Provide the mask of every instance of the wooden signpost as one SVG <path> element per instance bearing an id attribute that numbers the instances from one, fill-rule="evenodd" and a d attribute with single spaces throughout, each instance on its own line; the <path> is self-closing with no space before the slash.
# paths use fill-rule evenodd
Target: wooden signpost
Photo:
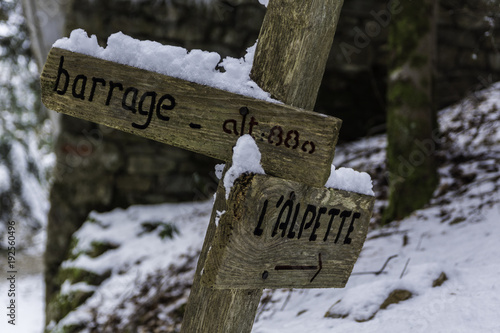
<path id="1" fill-rule="evenodd" d="M 219 289 L 236 288 L 242 289 L 271 288 L 340 288 L 344 287 L 364 242 L 371 213 L 371 202 L 364 195 L 333 189 L 311 187 L 297 182 L 261 175 L 243 175 L 236 183 L 230 194 L 226 212 L 221 215 L 213 242 L 202 275 L 202 283 Z"/>
<path id="2" fill-rule="evenodd" d="M 56 111 L 231 162 L 232 148 L 241 135 L 250 134 L 255 140 L 262 154 L 262 165 L 267 175 L 244 174 L 236 180 L 227 201 L 222 181 L 219 185 L 210 222 L 199 260 L 182 326 L 183 333 L 250 332 L 263 288 L 340 288 L 345 285 L 364 242 L 374 201 L 374 197 L 323 187 L 329 175 L 341 120 L 304 110 L 313 107 L 332 41 L 343 0 L 306 1 L 271 0 L 263 24 L 251 76 L 262 88 L 286 104 L 275 104 L 261 101 L 178 79 L 56 48 L 52 49 L 42 74 L 42 99 L 46 106 Z"/>
<path id="3" fill-rule="evenodd" d="M 183 80 L 57 48 L 52 48 L 41 76 L 43 102 L 50 109 L 72 116 L 101 124 L 130 133 L 213 157 L 222 160 L 231 160 L 233 146 L 241 135 L 248 134 L 253 136 L 262 154 L 262 164 L 267 173 L 275 175 L 288 174 L 300 181 L 317 183 L 327 179 L 341 123 L 339 119 L 281 104 L 276 104 L 254 99 Z M 314 174 L 308 170 L 318 170 Z"/>

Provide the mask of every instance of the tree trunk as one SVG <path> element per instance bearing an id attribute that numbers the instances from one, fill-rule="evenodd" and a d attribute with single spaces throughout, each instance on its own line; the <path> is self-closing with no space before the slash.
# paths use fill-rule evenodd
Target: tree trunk
<path id="1" fill-rule="evenodd" d="M 389 176 L 389 205 L 384 214 L 384 223 L 403 218 L 429 202 L 438 183 L 438 178 L 434 153 L 437 145 L 436 116 L 433 100 L 433 64 L 436 47 L 436 32 L 437 2 L 431 0 L 407 1 L 395 8 L 389 34 L 389 44 L 392 56 L 389 68 L 388 99 L 388 116 L 387 123 L 388 131 L 387 164 Z"/>

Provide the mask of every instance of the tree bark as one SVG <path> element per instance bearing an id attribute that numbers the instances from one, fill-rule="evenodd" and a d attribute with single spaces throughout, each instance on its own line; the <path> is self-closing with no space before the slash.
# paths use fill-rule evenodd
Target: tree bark
<path id="1" fill-rule="evenodd" d="M 388 136 L 387 163 L 389 182 L 389 205 L 384 214 L 384 223 L 403 218 L 428 203 L 438 183 L 437 169 L 434 154 L 437 144 L 436 117 L 433 94 L 433 64 L 436 45 L 437 2 L 430 0 L 406 1 L 393 15 L 389 36 L 389 43 L 392 56 L 389 67 L 387 132 Z"/>

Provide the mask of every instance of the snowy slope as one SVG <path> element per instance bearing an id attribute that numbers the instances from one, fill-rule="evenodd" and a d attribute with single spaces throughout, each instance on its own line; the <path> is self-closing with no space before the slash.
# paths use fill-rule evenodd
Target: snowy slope
<path id="1" fill-rule="evenodd" d="M 262 305 L 262 312 L 256 322 L 253 332 L 348 332 L 500 332 L 498 313 L 500 306 L 500 246 L 499 242 L 500 216 L 500 84 L 496 84 L 489 90 L 477 93 L 461 103 L 442 111 L 439 118 L 442 135 L 434 148 L 441 161 L 440 173 L 441 183 L 431 204 L 404 220 L 370 232 L 346 288 L 334 290 L 302 290 L 269 292 L 266 305 Z M 336 159 L 338 164 L 344 163 L 372 172 L 378 192 L 378 206 L 383 205 L 386 191 L 383 169 L 385 137 L 378 137 L 360 141 L 339 147 Z M 397 304 L 383 304 L 395 290 L 400 299 L 409 298 Z M 387 260 L 392 257 L 382 273 L 376 274 Z M 375 219 L 380 216 L 376 210 Z"/>
<path id="2" fill-rule="evenodd" d="M 500 207 L 497 202 L 496 206 L 468 212 L 467 220 L 452 226 L 448 223 L 442 223 L 440 207 L 426 209 L 400 223 L 384 229 L 371 232 L 351 277 L 345 289 L 331 290 L 280 291 L 273 294 L 270 300 L 273 304 L 262 313 L 254 327 L 254 332 L 302 332 L 306 331 L 325 332 L 443 332 L 500 332 L 498 313 L 500 306 L 500 287 L 498 277 L 500 273 L 500 247 L 498 243 Z M 394 290 L 404 290 L 412 294 L 410 298 L 381 310 L 381 306 Z M 379 271 L 386 260 L 393 255 L 398 255 L 389 262 L 382 274 L 355 274 Z M 444 273 L 447 279 L 440 287 L 432 287 L 434 282 Z M 457 198 L 453 204 L 462 207 L 466 205 L 468 197 Z M 498 198 L 500 191 L 492 194 Z"/>
<path id="3" fill-rule="evenodd" d="M 380 210 L 386 203 L 386 188 L 384 158 L 385 137 L 379 136 L 339 146 L 334 163 L 338 166 L 347 166 L 370 173 L 373 179 L 377 202 L 371 230 L 348 284 L 345 289 L 281 290 L 265 290 L 254 327 L 253 333 L 282 332 L 293 333 L 306 332 L 500 332 L 500 322 L 497 318 L 500 307 L 500 241 L 500 111 L 500 83 L 440 113 L 441 136 L 434 148 L 440 159 L 441 183 L 428 207 L 416 212 L 406 219 L 382 228 L 377 226 Z M 99 287 L 80 282 L 63 282 L 63 293 L 68 295 L 77 290 L 93 293 L 79 308 L 66 316 L 57 326 L 81 323 L 83 333 L 91 329 L 121 331 L 125 328 L 152 333 L 154 327 L 163 332 L 173 332 L 178 329 L 199 251 L 211 210 L 212 202 L 178 205 L 136 206 L 125 210 L 119 209 L 106 213 L 93 213 L 77 234 L 78 241 L 73 252 L 76 258 L 63 263 L 66 268 L 76 267 L 108 276 Z M 30 309 L 42 311 L 41 295 L 34 294 L 29 298 Z M 35 327 L 14 332 L 38 332 Z"/>
<path id="4" fill-rule="evenodd" d="M 379 211 L 375 211 L 372 228 L 352 275 L 345 289 L 287 290 L 265 291 L 253 331 L 257 333 L 280 332 L 391 332 L 500 332 L 500 322 L 496 319 L 500 306 L 500 244 L 498 236 L 500 232 L 500 114 L 497 109 L 500 102 L 500 83 L 492 88 L 440 113 L 442 135 L 434 148 L 441 161 L 441 183 L 431 204 L 404 220 L 383 228 L 375 227 Z M 65 317 L 58 325 L 83 322 L 88 326 L 104 327 L 113 323 L 117 327 L 151 328 L 160 325 L 167 331 L 178 328 L 182 308 L 195 264 L 196 252 L 200 249 L 211 208 L 211 202 L 197 204 L 163 205 L 151 207 L 135 207 L 103 214 L 94 214 L 77 234 L 79 241 L 75 251 L 80 253 L 90 250 L 92 241 L 111 242 L 116 247 L 95 258 L 84 255 L 65 263 L 65 267 L 80 267 L 99 273 L 112 272 L 99 289 L 85 284 L 63 284 L 65 293 L 79 288 L 97 291 L 78 310 Z M 370 173 L 375 181 L 378 210 L 385 204 L 384 159 L 385 137 L 379 136 L 338 147 L 335 164 L 353 167 Z M 172 224 L 178 232 L 171 240 L 158 237 L 160 228 L 144 233 L 144 224 L 155 220 L 159 226 Z M 390 257 L 382 273 L 376 274 Z M 138 311 L 147 304 L 149 312 Z M 158 292 L 169 296 L 159 300 Z"/>

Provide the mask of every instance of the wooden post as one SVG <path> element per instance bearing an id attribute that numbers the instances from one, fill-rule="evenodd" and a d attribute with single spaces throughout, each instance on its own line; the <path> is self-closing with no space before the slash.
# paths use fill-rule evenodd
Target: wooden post
<path id="1" fill-rule="evenodd" d="M 269 4 L 261 32 L 252 74 L 253 79 L 264 89 L 284 103 L 308 109 L 313 108 L 333 39 L 343 0 L 326 0 L 322 1 L 308 0 L 299 1 L 293 0 L 271 0 Z M 227 210 L 224 187 L 220 183 L 207 233 L 198 264 L 181 331 L 183 333 L 245 333 L 251 331 L 263 289 L 217 289 L 202 285 L 201 278 L 207 256 L 215 234 L 216 226 L 215 221 L 217 214 Z M 326 180 L 321 179 L 310 185 L 323 186 Z M 293 174 L 282 174 L 283 178 L 294 179 Z"/>
<path id="2" fill-rule="evenodd" d="M 250 332 L 251 330 L 262 293 L 262 289 L 216 289 L 202 285 L 201 278 L 209 250 L 212 245 L 216 230 L 216 225 L 215 220 L 218 214 L 225 211 L 227 207 L 223 182 L 221 181 L 218 186 L 217 195 L 212 212 L 204 243 L 202 248 L 197 267 L 181 328 L 181 333 L 203 333 L 224 332 L 243 333 Z"/>
<path id="3" fill-rule="evenodd" d="M 305 0 L 301 1 L 293 0 L 271 0 L 260 33 L 251 75 L 252 79 L 264 90 L 271 93 L 273 97 L 287 104 L 309 110 L 313 110 L 333 41 L 342 6 L 344 0 L 323 0 L 319 1 Z"/>

